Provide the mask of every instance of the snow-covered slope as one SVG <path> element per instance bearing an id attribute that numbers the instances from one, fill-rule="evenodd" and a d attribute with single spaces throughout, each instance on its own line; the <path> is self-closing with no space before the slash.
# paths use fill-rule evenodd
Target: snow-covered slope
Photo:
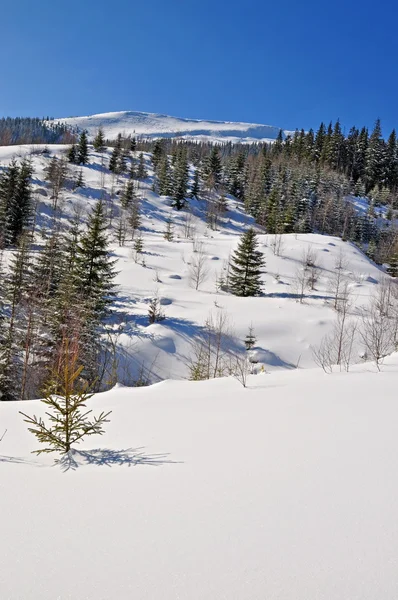
<path id="1" fill-rule="evenodd" d="M 0 403 L 0 431 L 8 430 L 0 446 L 0 474 L 2 489 L 0 496 L 0 597 L 4 600 L 346 600 L 395 600 L 398 596 L 398 482 L 397 393 L 398 357 L 388 359 L 380 374 L 369 364 L 349 372 L 328 376 L 315 369 L 253 376 L 245 390 L 235 380 L 223 379 L 207 382 L 164 382 L 145 389 L 117 389 L 95 396 L 88 405 L 96 411 L 112 409 L 111 420 L 103 437 L 88 439 L 74 456 L 75 470 L 65 471 L 52 463 L 52 456 L 36 458 L 29 453 L 38 447 L 19 414 L 20 404 Z M 39 401 L 22 403 L 25 413 L 44 414 Z"/>
<path id="2" fill-rule="evenodd" d="M 132 111 L 122 111 L 88 116 L 57 119 L 58 121 L 80 129 L 86 129 L 92 138 L 100 127 L 102 127 L 108 139 L 115 139 L 118 133 L 129 135 L 155 138 L 166 137 L 181 137 L 187 139 L 196 139 L 220 142 L 224 141 L 243 142 L 274 141 L 281 128 L 267 125 L 235 122 L 214 121 L 180 118 L 160 114 Z"/>
<path id="3" fill-rule="evenodd" d="M 159 196 L 151 190 L 152 174 L 149 155 L 146 155 L 149 178 L 140 185 L 139 195 L 142 199 L 142 237 L 145 251 L 136 263 L 134 259 L 133 242 L 128 234 L 125 247 L 119 247 L 114 236 L 110 238 L 113 255 L 117 260 L 119 297 L 115 305 L 115 337 L 119 351 L 119 382 L 130 386 L 142 371 L 152 381 L 188 377 L 193 341 L 201 332 L 206 320 L 211 313 L 215 319 L 221 312 L 226 315 L 240 347 L 252 323 L 257 338 L 256 349 L 259 371 L 263 366 L 267 371 L 314 367 L 311 347 L 319 345 L 323 337 L 330 332 L 336 319 L 329 283 L 341 252 L 346 260 L 345 274 L 351 294 L 350 318 L 357 319 L 361 306 L 366 305 L 383 277 L 383 273 L 356 246 L 333 237 L 311 234 L 283 235 L 280 255 L 276 256 L 272 250 L 273 238 L 259 231 L 260 247 L 265 256 L 264 296 L 256 298 L 238 298 L 216 289 L 216 279 L 223 275 L 230 255 L 236 247 L 241 233 L 254 222 L 243 210 L 242 204 L 232 198 L 228 198 L 228 210 L 216 231 L 209 230 L 205 220 L 206 201 L 190 202 L 190 211 L 174 211 L 166 198 Z M 90 163 L 82 169 L 86 187 L 73 191 L 67 190 L 62 193 L 64 220 L 78 208 L 83 220 L 101 195 L 101 183 L 103 178 L 106 200 L 113 209 L 113 231 L 115 235 L 121 205 L 116 194 L 111 198 L 111 189 L 120 190 L 124 184 L 123 177 L 113 186 L 110 171 L 102 168 L 100 155 L 90 150 Z M 51 158 L 36 153 L 33 157 L 35 173 L 34 188 L 39 204 L 38 228 L 51 224 L 49 189 L 44 180 L 44 171 Z M 300 272 L 302 256 L 310 247 L 314 253 L 319 267 L 318 280 L 313 291 L 306 290 L 303 303 L 298 302 L 295 281 Z M 191 284 L 189 272 L 197 248 L 204 254 L 208 275 L 197 291 Z M 162 301 L 165 321 L 150 325 L 148 321 L 148 304 L 156 293 Z M 16 152 L 23 155 L 33 151 L 31 146 L 0 148 L 0 163 L 6 164 Z M 174 239 L 171 243 L 164 239 L 165 223 L 170 216 L 174 224 Z M 359 362 L 362 349 L 359 340 L 354 349 L 353 362 Z M 65 149 L 61 146 L 51 146 L 51 152 L 59 154 Z"/>

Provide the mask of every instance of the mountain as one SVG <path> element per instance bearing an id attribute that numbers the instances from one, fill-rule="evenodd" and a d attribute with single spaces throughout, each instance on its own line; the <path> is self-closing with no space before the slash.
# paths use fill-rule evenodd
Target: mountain
<path id="1" fill-rule="evenodd" d="M 117 134 L 121 132 L 127 135 L 149 137 L 153 138 L 180 137 L 185 139 L 221 142 L 225 141 L 249 143 L 256 142 L 271 142 L 275 140 L 281 128 L 273 126 L 253 123 L 218 121 L 180 118 L 161 114 L 132 111 L 121 111 L 78 117 L 56 119 L 56 123 L 64 123 L 80 130 L 86 129 L 90 137 L 94 136 L 99 127 L 102 127 L 108 139 L 116 138 Z M 291 132 L 283 130 L 284 137 Z"/>

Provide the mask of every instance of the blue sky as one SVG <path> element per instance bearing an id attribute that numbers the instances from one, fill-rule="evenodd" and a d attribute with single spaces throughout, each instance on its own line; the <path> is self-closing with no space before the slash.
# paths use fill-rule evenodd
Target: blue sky
<path id="1" fill-rule="evenodd" d="M 398 125 L 398 79 L 397 75 L 398 39 L 396 32 L 398 9 L 393 1 L 316 0 L 240 0 L 154 0 L 145 2 L 133 0 L 69 0 L 47 1 L 18 0 L 2 4 L 0 47 L 2 56 L 0 102 L 0 115 L 59 116 L 81 115 L 120 110 L 139 110 L 187 117 L 267 123 L 285 128 L 317 127 L 320 121 L 340 119 L 344 126 L 363 125 L 372 126 L 376 117 L 380 116 L 385 132 Z"/>

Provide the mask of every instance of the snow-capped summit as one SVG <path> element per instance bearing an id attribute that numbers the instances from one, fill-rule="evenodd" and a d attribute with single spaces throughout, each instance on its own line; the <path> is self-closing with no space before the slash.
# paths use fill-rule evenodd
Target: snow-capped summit
<path id="1" fill-rule="evenodd" d="M 61 122 L 80 129 L 86 129 L 91 137 L 95 134 L 99 127 L 103 128 L 105 134 L 108 139 L 115 138 L 120 133 L 153 138 L 176 137 L 218 142 L 228 141 L 245 143 L 275 141 L 281 128 L 268 125 L 239 122 L 216 121 L 181 118 L 161 114 L 132 111 L 121 111 L 79 117 L 61 118 L 56 121 Z M 284 136 L 291 132 L 282 130 Z"/>

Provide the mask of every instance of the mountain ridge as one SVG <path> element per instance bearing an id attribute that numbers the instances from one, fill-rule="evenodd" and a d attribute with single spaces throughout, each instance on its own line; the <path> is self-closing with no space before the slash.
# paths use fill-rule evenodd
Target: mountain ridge
<path id="1" fill-rule="evenodd" d="M 284 138 L 292 132 L 275 126 L 255 123 L 210 120 L 206 119 L 194 119 L 182 117 L 176 117 L 160 113 L 152 113 L 140 111 L 116 111 L 112 112 L 77 117 L 59 118 L 54 121 L 58 123 L 64 123 L 79 130 L 86 129 L 90 137 L 94 136 L 99 127 L 103 128 L 106 138 L 111 139 L 116 137 L 118 133 L 140 137 L 159 138 L 179 138 L 202 141 L 251 143 L 256 142 L 273 142 L 281 130 Z"/>

